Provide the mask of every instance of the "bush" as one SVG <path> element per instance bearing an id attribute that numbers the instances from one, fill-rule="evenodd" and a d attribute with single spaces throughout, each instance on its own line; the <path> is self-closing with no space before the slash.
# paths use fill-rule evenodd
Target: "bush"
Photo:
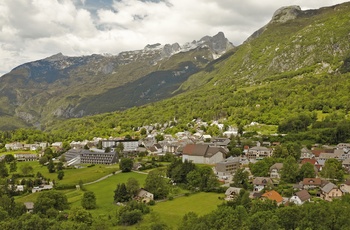
<path id="1" fill-rule="evenodd" d="M 175 198 L 172 196 L 170 196 L 169 195 L 168 200 L 173 200 Z"/>
<path id="2" fill-rule="evenodd" d="M 156 204 L 154 200 L 150 200 L 148 204 L 148 205 L 153 206 Z"/>

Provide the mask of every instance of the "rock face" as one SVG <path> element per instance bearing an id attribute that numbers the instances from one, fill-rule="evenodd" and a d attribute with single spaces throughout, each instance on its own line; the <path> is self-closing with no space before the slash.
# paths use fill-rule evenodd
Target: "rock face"
<path id="1" fill-rule="evenodd" d="M 253 33 L 245 42 L 248 42 L 260 36 L 266 29 L 269 25 L 277 23 L 284 23 L 291 20 L 295 19 L 303 12 L 299 6 L 293 5 L 295 6 L 290 6 L 282 7 L 275 11 L 272 18 L 269 23 Z"/>
<path id="2" fill-rule="evenodd" d="M 300 14 L 301 10 L 300 6 L 288 6 L 286 7 L 282 7 L 277 10 L 273 15 L 272 19 L 270 23 L 284 23 L 291 20 L 296 19 L 299 14 Z"/>

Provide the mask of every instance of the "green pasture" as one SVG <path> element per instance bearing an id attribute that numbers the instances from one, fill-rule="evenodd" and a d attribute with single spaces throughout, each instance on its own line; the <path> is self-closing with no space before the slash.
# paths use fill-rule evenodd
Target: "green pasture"
<path id="1" fill-rule="evenodd" d="M 181 223 L 183 216 L 189 212 L 193 212 L 201 216 L 209 213 L 217 208 L 217 206 L 223 202 L 219 197 L 223 197 L 223 194 L 213 193 L 207 193 L 201 192 L 199 193 L 192 194 L 189 196 L 184 196 L 176 198 L 175 199 L 162 202 L 157 202 L 156 205 L 151 207 L 152 210 L 151 213 L 145 216 L 144 217 L 143 221 L 136 225 L 131 227 L 131 229 L 142 229 L 142 226 L 150 225 L 156 217 L 157 221 L 161 221 L 174 229 Z"/>

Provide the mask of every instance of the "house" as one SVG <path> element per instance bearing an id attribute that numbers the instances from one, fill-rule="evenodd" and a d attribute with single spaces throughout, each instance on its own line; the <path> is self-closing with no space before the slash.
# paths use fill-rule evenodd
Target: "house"
<path id="1" fill-rule="evenodd" d="M 279 179 L 280 178 L 280 174 L 283 167 L 283 163 L 276 163 L 270 167 L 270 178 L 275 178 Z"/>
<path id="2" fill-rule="evenodd" d="M 342 165 L 345 169 L 349 170 L 350 168 L 350 158 L 348 158 L 342 161 Z"/>
<path id="3" fill-rule="evenodd" d="M 232 157 L 232 156 L 222 161 L 215 164 L 215 171 L 218 177 L 225 177 L 233 175 L 238 168 L 239 170 L 240 164 L 240 157 Z"/>
<path id="4" fill-rule="evenodd" d="M 26 206 L 27 213 L 32 213 L 34 209 L 34 203 L 32 202 L 24 202 L 25 208 Z"/>
<path id="5" fill-rule="evenodd" d="M 319 178 L 304 178 L 302 182 L 303 188 L 304 189 L 306 190 L 313 189 L 321 187 L 322 183 L 321 179 Z"/>
<path id="6" fill-rule="evenodd" d="M 304 147 L 304 148 L 301 149 L 301 154 L 300 159 L 304 159 L 307 158 L 311 159 L 315 157 L 311 150 L 308 149 Z"/>
<path id="7" fill-rule="evenodd" d="M 207 144 L 187 144 L 184 148 L 182 153 L 182 157 L 183 163 L 185 160 L 192 161 L 193 163 L 202 164 L 214 164 L 222 161 L 225 159 L 227 152 L 224 148 L 221 147 L 211 146 Z"/>
<path id="8" fill-rule="evenodd" d="M 14 154 L 14 158 L 15 157 L 17 161 L 33 161 L 38 160 L 38 156 L 36 154 L 24 153 L 17 153 L 19 154 Z"/>
<path id="9" fill-rule="evenodd" d="M 136 196 L 136 200 L 141 201 L 139 202 L 147 203 L 151 201 L 152 200 L 154 200 L 154 195 L 151 193 L 147 191 L 142 188 L 141 188 Z"/>
<path id="10" fill-rule="evenodd" d="M 303 160 L 302 158 L 301 165 L 308 163 L 312 164 L 313 166 L 314 164 L 315 170 L 316 173 L 321 171 L 322 170 L 322 166 L 323 165 L 319 164 L 318 160 L 317 160 L 313 158 L 304 158 Z"/>
<path id="11" fill-rule="evenodd" d="M 327 201 L 331 201 L 335 198 L 340 198 L 343 194 L 343 192 L 334 184 L 330 182 L 321 188 L 321 192 L 320 197 L 323 199 Z"/>
<path id="12" fill-rule="evenodd" d="M 249 159 L 260 160 L 266 157 L 271 157 L 273 152 L 274 151 L 270 148 L 269 148 L 262 146 L 254 146 L 256 147 L 249 148 L 246 154 L 247 158 Z"/>
<path id="13" fill-rule="evenodd" d="M 58 149 L 62 148 L 63 147 L 63 143 L 61 142 L 55 142 L 51 144 L 52 147 Z"/>
<path id="14" fill-rule="evenodd" d="M 230 139 L 228 138 L 213 138 L 211 141 L 211 143 L 215 145 L 216 146 L 227 147 L 230 142 Z"/>
<path id="15" fill-rule="evenodd" d="M 43 185 L 37 186 L 32 188 L 32 193 L 39 192 L 43 190 L 49 190 L 53 189 L 53 184 L 51 183 L 48 185 Z"/>
<path id="16" fill-rule="evenodd" d="M 225 195 L 225 200 L 229 201 L 234 199 L 239 196 L 239 194 L 241 190 L 241 188 L 231 187 L 230 187 L 226 190 Z"/>
<path id="17" fill-rule="evenodd" d="M 130 140 L 118 140 L 115 142 L 115 146 L 118 146 L 119 144 L 123 144 L 124 149 L 122 150 L 125 152 L 130 152 L 137 151 L 137 149 L 139 145 L 139 141 L 138 140 L 134 140 L 132 139 Z"/>
<path id="18" fill-rule="evenodd" d="M 272 191 L 269 191 L 261 195 L 261 199 L 266 199 L 276 201 L 277 205 L 278 205 L 282 204 L 283 200 L 282 196 L 277 192 L 274 190 L 270 190 Z"/>
<path id="19" fill-rule="evenodd" d="M 255 179 L 254 177 L 253 184 L 254 188 L 253 190 L 254 192 L 258 192 L 262 191 L 265 187 L 270 186 L 274 185 L 273 184 L 272 180 L 270 179 L 272 178 L 266 177 L 256 177 Z"/>
<path id="20" fill-rule="evenodd" d="M 342 190 L 343 194 L 348 193 L 350 193 L 350 179 L 347 179 L 344 183 L 340 185 L 340 189 Z"/>
<path id="21" fill-rule="evenodd" d="M 290 198 L 290 200 L 289 201 L 294 203 L 298 205 L 301 205 L 305 203 L 306 202 L 310 202 L 310 199 L 311 197 L 307 190 L 302 190 L 297 192 Z"/>

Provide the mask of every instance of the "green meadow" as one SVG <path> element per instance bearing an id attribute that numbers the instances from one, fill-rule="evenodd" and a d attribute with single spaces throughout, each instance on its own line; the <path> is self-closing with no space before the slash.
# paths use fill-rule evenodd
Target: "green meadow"
<path id="1" fill-rule="evenodd" d="M 172 188 L 172 194 L 175 198 L 172 200 L 158 202 L 153 206 L 151 206 L 151 213 L 144 216 L 143 220 L 139 223 L 135 225 L 127 227 L 115 226 L 114 229 L 141 229 L 148 226 L 155 221 L 160 221 L 175 229 L 180 223 L 184 215 L 189 212 L 194 212 L 201 216 L 213 211 L 217 206 L 223 202 L 219 197 L 223 197 L 223 194 L 211 193 L 197 193 L 184 196 L 176 197 L 176 195 L 188 192 L 177 187 Z M 143 173 L 130 172 L 128 173 L 117 173 L 101 181 L 87 185 L 84 185 L 84 189 L 94 192 L 96 197 L 97 208 L 89 211 L 95 218 L 100 218 L 106 221 L 114 218 L 119 207 L 113 202 L 114 192 L 118 183 L 123 183 L 127 182 L 128 178 L 132 177 L 138 180 L 141 187 L 144 185 L 147 174 Z M 104 166 L 96 165 L 96 166 L 77 169 L 68 169 L 64 170 L 65 174 L 65 178 L 58 183 L 78 183 L 79 179 L 85 182 L 90 182 L 102 177 L 118 169 L 117 166 Z M 66 195 L 71 208 L 81 206 L 81 201 L 84 191 L 79 189 L 72 189 L 68 190 L 59 190 Z M 30 201 L 35 202 L 40 193 L 31 193 L 16 197 L 16 202 L 26 202 Z M 31 164 L 35 172 L 41 172 L 44 176 L 49 175 L 46 167 L 38 164 L 38 162 L 20 162 L 19 164 Z"/>

